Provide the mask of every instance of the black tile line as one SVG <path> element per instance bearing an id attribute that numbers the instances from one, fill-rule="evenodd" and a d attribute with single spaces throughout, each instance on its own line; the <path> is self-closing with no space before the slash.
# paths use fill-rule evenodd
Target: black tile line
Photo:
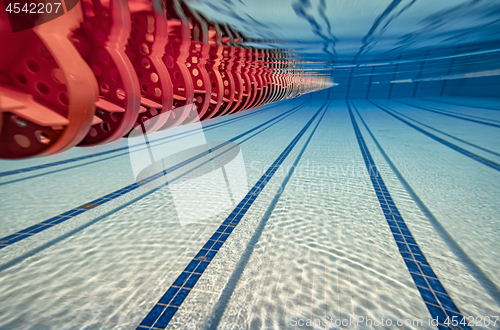
<path id="1" fill-rule="evenodd" d="M 448 69 L 446 74 L 444 75 L 447 76 L 451 75 L 452 70 L 455 66 L 455 63 L 457 59 L 457 55 L 458 55 L 462 46 L 463 45 L 458 45 L 455 49 L 455 50 L 451 59 L 451 61 L 448 61 Z M 440 90 L 439 96 L 442 97 L 450 80 L 446 79 L 444 79 L 442 83 L 441 92 Z"/>
<path id="2" fill-rule="evenodd" d="M 476 264 L 453 238 L 443 226 L 440 222 L 427 207 L 396 167 L 393 163 L 371 131 L 356 107 L 354 103 L 351 103 L 354 109 L 362 123 L 383 157 L 400 182 L 416 204 L 429 221 L 439 235 L 455 255 L 460 262 L 462 262 L 471 274 L 500 307 L 500 290 Z"/>
<path id="3" fill-rule="evenodd" d="M 421 133 L 442 144 L 464 155 L 485 165 L 498 171 L 500 171 L 500 164 L 497 163 L 475 154 L 469 151 L 447 141 L 419 127 L 392 113 L 392 112 L 388 110 L 388 107 L 383 106 L 373 101 L 369 101 L 383 111 L 400 121 L 413 128 Z"/>
<path id="4" fill-rule="evenodd" d="M 0 182 L 0 186 L 16 183 L 45 176 L 56 173 L 60 173 L 65 171 L 82 167 L 89 165 L 93 165 L 104 161 L 109 160 L 130 154 L 130 152 L 123 152 L 125 153 L 120 153 L 109 157 L 103 158 L 80 164 L 63 168 L 50 171 L 32 175 L 8 181 Z M 144 149 L 138 149 L 133 152 L 140 150 Z M 15 174 L 21 174 L 19 173 L 12 173 Z M 59 166 L 63 164 L 58 164 Z M 43 168 L 38 168 L 41 169 Z"/>
<path id="5" fill-rule="evenodd" d="M 274 121 L 272 124 L 241 142 L 242 143 L 274 125 L 302 108 L 306 104 L 304 103 L 293 108 L 288 111 L 273 118 L 239 135 L 220 145 L 193 157 L 179 164 L 175 165 L 164 171 L 159 172 L 149 177 L 120 189 L 109 194 L 84 204 L 85 205 L 89 204 L 100 205 L 104 204 L 140 187 L 141 186 L 157 179 L 190 163 L 211 152 L 221 148 L 230 143 L 235 141 L 240 138 L 251 133 L 268 124 Z M 0 249 L 18 242 L 68 220 L 89 210 L 85 206 L 80 206 L 73 209 L 14 233 L 0 239 Z"/>
<path id="6" fill-rule="evenodd" d="M 352 112 L 349 102 L 347 102 L 348 110 L 356 137 L 375 192 L 385 218 L 393 235 L 396 244 L 410 274 L 427 308 L 433 319 L 437 319 L 441 329 L 455 329 L 451 327 L 445 327 L 445 323 L 451 321 L 453 317 L 457 317 L 458 322 L 467 322 L 446 291 L 432 269 L 416 241 L 411 233 L 393 200 L 373 160 Z M 460 325 L 461 328 L 471 330 L 467 325 Z"/>
<path id="7" fill-rule="evenodd" d="M 224 243 L 250 207 L 301 138 L 316 118 L 326 104 L 326 102 L 312 117 L 308 122 L 278 157 L 232 212 L 188 265 L 162 297 L 146 316 L 137 328 L 138 330 L 149 329 L 164 329 L 169 323 L 183 302 Z"/>
<path id="8" fill-rule="evenodd" d="M 65 233 L 38 247 L 25 253 L 22 255 L 11 260 L 0 266 L 0 272 L 1 272 L 24 261 L 24 260 L 37 254 L 59 242 L 60 242 L 76 234 L 86 228 L 131 205 L 152 194 L 162 188 L 163 184 L 158 187 L 154 188 L 147 192 L 113 209 L 82 225 L 74 229 L 69 232 Z M 194 171 L 212 161 L 213 160 L 209 160 L 192 168 L 188 171 L 170 180 L 172 183 L 178 179 Z M 275 122 L 242 141 L 239 144 L 243 143 L 252 137 L 257 135 L 275 125 Z M 220 154 L 215 156 L 214 158 L 220 157 L 234 148 L 234 146 Z M 290 114 L 298 110 L 304 106 L 300 104 L 295 111 L 289 111 Z M 87 208 L 87 205 L 93 203 L 87 203 L 81 206 L 83 208 Z M 210 152 L 213 150 L 219 149 L 219 147 L 208 150 Z M 162 171 L 163 175 L 166 175 L 166 171 Z M 287 117 L 285 117 L 278 120 L 280 121 Z M 60 222 L 67 220 L 66 219 Z"/>

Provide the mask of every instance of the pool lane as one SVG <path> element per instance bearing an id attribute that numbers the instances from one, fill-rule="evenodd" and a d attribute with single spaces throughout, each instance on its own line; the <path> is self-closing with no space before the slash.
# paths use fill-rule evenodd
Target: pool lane
<path id="1" fill-rule="evenodd" d="M 397 205 L 403 205 L 403 212 L 415 237 L 424 244 L 420 247 L 428 257 L 436 273 L 461 310 L 469 316 L 487 314 L 496 315 L 500 311 L 498 303 L 499 282 L 498 273 L 498 254 L 496 233 L 499 229 L 498 219 L 499 205 L 495 200 L 500 188 L 498 179 L 499 173 L 431 139 L 417 130 L 412 129 L 367 101 L 357 100 L 353 102 L 363 119 L 387 156 L 418 198 L 417 200 L 410 195 L 405 198 L 405 190 L 392 170 L 385 165 L 386 161 L 370 138 L 369 132 L 360 124 L 360 129 L 375 160 L 384 171 L 384 179 L 390 191 L 403 191 L 393 195 Z M 437 219 L 447 232 L 481 271 L 477 273 L 460 259 L 432 223 L 432 218 Z M 421 208 L 415 206 L 412 200 L 423 203 L 430 213 L 423 212 Z M 403 113 L 416 113 L 411 109 L 405 109 L 402 105 L 397 109 Z M 450 123 L 448 130 L 452 131 L 457 128 Z M 481 280 L 482 272 L 487 277 L 486 281 Z M 485 141 L 494 137 L 487 135 Z M 467 138 L 467 130 L 462 137 Z"/>
<path id="2" fill-rule="evenodd" d="M 499 123 L 500 121 L 500 112 L 497 110 L 486 109 L 469 106 L 461 105 L 463 106 L 434 102 L 430 100 L 416 99 L 402 99 L 402 101 L 414 103 L 423 106 L 427 106 L 437 110 L 447 112 L 477 119 L 487 121 Z M 478 104 L 480 104 L 482 100 L 478 100 Z"/>
<path id="3" fill-rule="evenodd" d="M 464 329 L 471 329 L 467 324 L 466 320 L 457 307 L 441 283 L 432 269 L 416 241 L 411 233 L 393 200 L 385 184 L 367 147 L 353 114 L 350 103 L 348 102 L 349 114 L 354 128 L 357 140 L 379 202 L 398 248 L 401 255 L 433 319 L 437 320 L 439 324 L 437 329 L 449 329 L 448 325 L 452 325 L 452 320 L 456 320 L 458 325 Z"/>
<path id="4" fill-rule="evenodd" d="M 500 307 L 500 292 L 498 288 L 465 252 L 455 240 L 450 235 L 439 221 L 415 192 L 402 175 L 388 156 L 366 123 L 354 104 L 351 105 L 361 121 L 368 134 L 372 139 L 384 160 L 397 178 L 411 197 L 420 210 L 427 218 L 432 225 L 434 229 L 443 241 L 450 249 L 470 273 L 480 284 L 483 288 L 493 299 Z"/>
<path id="5" fill-rule="evenodd" d="M 0 187 L 0 198 L 4 201 L 0 205 L 0 213 L 2 213 L 3 224 L 0 230 L 0 237 L 5 237 L 46 221 L 71 210 L 72 214 L 81 213 L 78 207 L 101 197 L 111 195 L 135 183 L 130 162 L 130 158 L 126 152 L 123 156 L 48 175 L 6 185 Z M 275 104 L 273 108 L 267 110 L 255 116 L 246 117 L 242 120 L 231 123 L 206 132 L 207 139 L 216 140 L 228 140 L 246 130 L 284 113 L 294 106 L 305 102 L 294 100 L 301 103 L 287 102 L 280 104 Z M 126 138 L 118 142 L 123 145 L 127 143 Z M 87 149 L 76 148 L 83 154 Z M 35 227 L 30 230 L 40 230 Z M 63 219 L 52 219 L 56 221 Z"/>
<path id="6" fill-rule="evenodd" d="M 32 256 L 0 273 L 2 283 L 0 323 L 11 329 L 51 326 L 58 329 L 94 327 L 113 328 L 136 326 L 144 317 L 165 291 L 228 215 L 229 211 L 217 216 L 186 227 L 180 226 L 168 188 L 163 188 L 107 216 L 100 221 Z M 278 148 L 285 148 L 288 143 L 287 138 L 297 133 L 304 125 L 298 113 L 294 114 L 249 140 L 257 131 L 242 138 L 248 140 L 241 145 L 247 169 L 251 168 L 253 159 L 258 159 L 262 165 L 269 166 L 279 154 Z M 54 230 L 40 233 L 40 240 L 49 235 L 56 235 L 57 225 Z M 248 183 L 252 185 L 258 180 L 254 173 L 249 173 Z M 234 131 L 240 134 L 246 127 L 241 123 Z M 127 195 L 109 203 L 123 202 Z M 16 244 L 9 249 L 3 249 L 1 253 L 10 253 Z M 94 210 L 90 210 L 79 217 L 87 217 Z M 313 107 L 317 102 L 309 102 Z M 274 116 L 287 110 L 283 109 Z M 259 119 L 259 124 L 265 120 Z"/>
<path id="7" fill-rule="evenodd" d="M 456 136 L 452 135 L 434 127 L 415 119 L 414 117 L 423 117 L 415 113 L 411 112 L 412 117 L 411 117 L 399 111 L 404 110 L 402 111 L 409 109 L 405 107 L 397 107 L 393 105 L 389 105 L 390 110 L 394 113 L 400 116 L 410 120 L 412 123 L 416 123 L 438 133 L 469 146 L 480 150 L 491 155 L 495 156 L 500 157 L 500 153 L 485 148 L 477 144 L 472 143 Z M 429 121 L 429 118 L 424 116 L 422 119 L 428 121 Z M 446 128 L 451 128 L 447 125 L 440 125 Z M 466 135 L 462 130 L 459 135 Z M 382 104 L 388 105 L 387 102 L 383 102 Z M 472 138 L 469 135 L 468 138 Z M 436 125 L 435 121 L 433 124 Z M 380 103 L 380 99 L 378 102 Z"/>
<path id="8" fill-rule="evenodd" d="M 268 197 L 260 212 L 251 209 L 229 238 L 219 253 L 224 253 L 224 258 L 215 258 L 202 277 L 205 283 L 195 286 L 171 322 L 172 328 L 194 326 L 210 328 L 207 320 L 225 299 L 225 291 L 234 273 L 242 272 L 230 298 L 218 323 L 218 329 L 241 328 L 290 329 L 311 329 L 302 321 L 327 317 L 347 321 L 361 317 L 376 319 L 421 319 L 425 324 L 431 317 L 407 269 L 378 203 L 363 161 L 344 100 L 334 101 L 322 121 L 270 215 L 264 212 L 276 195 Z M 262 218 L 267 222 L 258 242 L 255 246 L 248 236 L 258 228 Z M 254 246 L 244 269 L 237 267 L 249 244 Z M 333 324 L 315 328 L 340 329 Z M 286 177 L 282 174 L 277 178 L 281 183 Z M 293 317 L 302 319 L 300 327 Z M 228 273 L 226 267 L 236 268 Z M 361 329 L 370 327 L 359 325 Z M 206 282 L 214 283 L 208 287 Z"/>
<path id="9" fill-rule="evenodd" d="M 256 131 L 263 127 L 270 128 L 274 125 L 302 108 L 305 103 L 302 103 L 292 108 L 288 111 L 273 118 L 245 132 L 240 134 L 226 142 L 221 144 L 214 148 L 210 149 L 182 162 L 130 185 L 94 200 L 88 202 L 74 209 L 70 210 L 51 218 L 7 236 L 0 239 L 0 249 L 23 240 L 71 219 L 89 210 L 100 206 L 124 195 L 142 186 L 166 176 L 203 157 L 214 151 L 223 148 L 231 142 L 237 141 L 243 137 Z M 175 183 L 175 180 L 170 181 Z"/>
<path id="10" fill-rule="evenodd" d="M 222 318 L 220 328 L 237 325 L 260 326 L 267 323 L 291 329 L 287 315 L 330 315 L 335 296 L 339 317 L 360 316 L 368 310 L 374 316 L 427 317 L 419 308 L 421 300 L 404 263 L 394 259 L 393 251 L 399 253 L 394 239 L 387 240 L 390 229 L 380 227 L 385 220 L 376 193 L 358 190 L 357 180 L 351 190 L 330 199 L 319 200 L 310 196 L 320 193 L 306 190 L 303 195 L 286 195 L 301 174 L 297 169 L 273 211 L 262 235 L 236 289 Z M 134 328 L 157 303 L 159 298 L 172 287 L 173 281 L 197 255 L 196 251 L 216 232 L 222 233 L 220 223 L 228 219 L 229 215 L 199 224 L 213 229 L 208 235 L 201 225 L 178 230 L 171 221 L 166 225 L 152 224 L 150 218 L 164 217 L 157 199 L 163 192 L 159 190 L 98 224 L 96 228 L 89 228 L 48 251 L 1 275 L 5 290 L 1 293 L 3 304 L 1 319 L 10 328 L 54 326 L 59 329 L 91 326 L 99 328 Z M 168 326 L 173 327 L 204 324 L 194 314 L 206 319 L 212 310 L 205 297 L 218 295 L 208 289 L 222 279 L 232 264 L 227 250 L 236 250 L 252 232 L 245 226 L 247 222 L 262 219 L 265 214 L 255 212 L 255 207 L 247 209 L 242 222 L 224 240 L 224 245 L 206 268 L 189 295 L 179 289 L 172 298 L 184 302 Z M 350 118 L 345 103 L 334 103 L 304 154 L 302 162 L 326 155 L 328 150 L 341 161 L 366 160 L 359 155 L 358 141 L 345 120 Z M 281 140 L 290 139 L 304 124 L 306 116 L 293 115 L 293 119 L 301 124 L 299 128 L 289 120 L 267 132 L 266 139 L 274 140 L 268 146 L 272 152 L 287 146 Z M 272 304 L 264 298 L 260 300 L 260 315 L 253 314 L 247 298 L 257 295 L 268 288 L 272 288 Z M 267 265 L 258 258 L 270 258 L 279 255 L 283 260 L 271 263 L 271 269 L 260 270 L 260 266 Z M 274 194 L 266 195 L 266 190 L 260 190 L 261 209 L 268 206 Z M 322 254 L 329 240 L 342 241 L 346 249 L 333 248 Z M 252 147 L 260 152 L 253 155 L 259 161 L 264 148 L 256 140 Z M 127 244 L 140 236 L 144 239 L 133 248 L 127 250 Z M 253 276 L 255 290 L 248 290 L 246 281 Z M 287 126 L 291 134 L 270 134 Z M 342 213 L 357 212 L 356 207 L 367 212 L 349 217 Z M 373 259 L 374 251 L 384 254 L 389 251 L 385 258 Z M 330 141 L 320 139 L 329 134 L 336 137 Z M 279 322 L 273 317 L 261 321 L 274 313 L 280 316 Z M 153 213 L 151 217 L 143 216 L 145 209 Z M 276 238 L 284 246 L 272 246 Z M 165 270 L 165 264 L 175 265 L 174 269 Z M 266 271 L 279 273 L 277 277 L 270 276 Z M 279 292 L 287 287 L 285 299 Z M 151 289 L 150 282 L 157 282 L 157 288 Z M 372 184 L 368 177 L 362 177 L 362 181 Z M 189 230 L 190 235 L 175 239 Z M 254 282 L 271 283 L 260 287 Z M 73 303 L 68 304 L 66 297 L 73 297 Z M 299 144 L 289 155 L 296 155 Z M 115 269 L 121 260 L 123 269 Z M 349 173 L 351 169 L 342 168 L 341 172 Z M 343 119 L 335 127 L 335 119 Z M 301 111 L 310 117 L 313 112 Z M 281 177 L 276 172 L 273 181 Z M 130 277 L 136 281 L 129 286 Z M 278 237 L 282 231 L 288 236 Z M 314 183 L 309 177 L 304 182 Z M 243 309 L 245 314 L 234 314 Z M 198 267 L 205 261 L 198 260 Z M 283 224 L 289 227 L 275 228 Z M 332 226 L 334 220 L 341 222 Z M 190 274 L 201 274 L 195 270 Z"/>

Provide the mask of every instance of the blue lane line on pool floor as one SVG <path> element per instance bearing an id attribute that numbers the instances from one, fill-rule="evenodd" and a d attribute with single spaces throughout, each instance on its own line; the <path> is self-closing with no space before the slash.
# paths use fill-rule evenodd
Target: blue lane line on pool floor
<path id="1" fill-rule="evenodd" d="M 437 318 L 439 323 L 438 329 L 449 329 L 443 322 L 451 321 L 454 316 L 462 329 L 472 329 L 466 325 L 460 324 L 460 321 L 466 322 L 463 316 L 450 297 L 435 274 L 418 245 L 393 201 L 370 153 L 355 119 L 349 101 L 347 101 L 348 110 L 359 146 L 373 186 L 384 215 L 392 233 L 400 253 L 413 280 L 418 289 L 425 304 L 433 319 Z"/>
<path id="2" fill-rule="evenodd" d="M 444 135 L 460 142 L 468 145 L 483 151 L 491 154 L 495 156 L 500 157 L 500 153 L 490 150 L 469 142 L 442 131 L 431 126 L 423 123 L 404 114 L 391 108 L 391 111 L 401 116 L 414 122 L 430 129 L 434 131 Z"/>
<path id="3" fill-rule="evenodd" d="M 414 107 L 420 107 L 424 108 L 428 111 L 440 112 L 470 119 L 500 124 L 500 120 L 495 119 L 486 117 L 478 116 L 467 113 L 454 112 L 454 111 L 447 109 L 437 108 L 441 105 L 432 105 L 426 104 L 433 101 L 425 100 L 421 100 L 428 103 L 422 104 L 416 104 L 412 103 L 407 100 L 402 100 L 398 99 L 393 101 Z M 411 99 L 414 100 L 416 99 Z"/>
<path id="4" fill-rule="evenodd" d="M 245 136 L 274 121 L 278 122 L 303 107 L 306 103 L 302 103 L 283 113 L 229 140 L 228 141 L 201 153 L 163 171 L 157 173 L 149 177 L 120 189 L 102 197 L 82 205 L 78 207 L 36 224 L 0 239 L 0 249 L 32 236 L 61 223 L 79 215 L 89 210 L 104 204 L 128 193 L 148 183 L 167 175 L 167 174 L 177 170 L 190 163 L 208 154 L 213 151 L 217 150 L 236 140 Z"/>
<path id="5" fill-rule="evenodd" d="M 373 133 L 370 129 L 358 110 L 354 102 L 352 102 L 351 105 L 357 115 L 368 133 L 380 152 L 382 156 L 413 200 L 422 212 L 427 218 L 436 231 L 462 264 L 468 268 L 470 274 L 479 282 L 492 298 L 500 307 L 500 291 L 499 289 L 465 252 L 460 246 L 446 230 L 439 221 L 427 207 L 396 167 L 384 150 Z"/>
<path id="6" fill-rule="evenodd" d="M 442 144 L 464 155 L 485 165 L 498 171 L 500 171 L 500 164 L 487 159 L 469 151 L 460 147 L 437 136 L 419 127 L 396 115 L 391 112 L 388 107 L 379 104 L 373 101 L 368 101 L 383 111 L 400 121 L 420 132 L 425 135 Z"/>
<path id="7" fill-rule="evenodd" d="M 142 145 L 142 143 L 134 145 L 123 147 L 118 148 L 106 151 L 96 153 L 53 162 L 30 167 L 13 170 L 2 172 L 0 172 L 0 177 L 24 173 L 47 168 L 50 167 L 62 165 L 69 163 L 88 159 L 105 155 L 112 153 L 121 151 L 136 147 Z M 274 107 L 283 104 L 274 104 L 266 105 L 265 108 L 249 113 L 243 114 L 237 117 L 229 118 L 224 121 L 207 125 L 203 127 L 204 130 L 208 130 L 217 128 L 245 118 L 256 114 L 262 112 L 270 110 Z M 150 141 L 153 143 L 161 141 L 166 139 L 170 139 L 178 136 L 187 134 L 194 131 L 198 131 L 196 128 L 195 130 L 184 132 L 174 135 L 162 138 L 157 139 Z M 143 149 L 138 149 L 131 152 L 139 151 Z M 129 154 L 127 153 L 121 155 Z"/>
<path id="8" fill-rule="evenodd" d="M 224 243 L 239 223 L 250 207 L 273 176 L 277 170 L 316 118 L 327 102 L 318 110 L 267 170 L 217 230 L 173 283 L 163 296 L 143 320 L 136 330 L 157 329 L 164 329 L 169 323 L 183 302 Z"/>
<path id="9" fill-rule="evenodd" d="M 135 148 L 141 145 L 145 145 L 141 143 L 135 145 L 113 149 L 108 151 L 72 158 L 65 160 L 17 170 L 0 173 L 0 177 L 5 176 L 22 173 L 65 164 L 96 157 L 133 148 L 137 149 L 130 150 L 126 152 L 113 155 L 113 156 L 75 165 L 33 175 L 16 179 L 10 181 L 0 182 L 0 186 L 11 184 L 51 174 L 57 173 L 93 164 L 131 154 L 145 149 L 146 148 Z M 271 110 L 274 105 L 266 108 L 221 122 L 208 125 L 202 128 L 204 132 L 222 127 L 244 119 L 252 115 Z M 150 141 L 151 145 L 157 146 L 183 138 L 194 134 L 200 129 L 194 129 L 192 130 L 165 137 L 155 139 Z"/>
<path id="10" fill-rule="evenodd" d="M 0 272 L 1 272 L 22 262 L 26 259 L 32 257 L 38 253 L 72 236 L 106 218 L 113 214 L 130 206 L 166 186 L 161 184 L 157 187 L 155 187 L 144 193 L 125 202 L 110 210 L 99 215 L 95 218 L 74 229 L 70 230 L 43 244 L 42 245 L 29 250 L 21 255 L 0 265 Z M 220 157 L 236 147 L 233 146 L 210 159 L 195 166 L 190 168 L 185 172 L 178 176 L 170 180 L 168 184 L 172 183 L 205 165 L 212 162 L 213 159 Z M 264 131 L 269 129 L 303 107 L 303 105 L 299 105 L 294 111 L 289 111 L 286 115 L 273 123 L 258 130 L 238 143 L 240 145 L 260 134 Z M 217 148 L 213 148 L 208 150 L 209 152 L 219 149 Z"/>
<path id="11" fill-rule="evenodd" d="M 499 128 L 500 126 L 499 124 L 484 121 L 484 119 L 480 120 L 460 115 L 453 114 L 445 111 L 432 109 L 431 107 L 414 104 L 405 102 L 398 100 L 392 100 L 399 103 L 400 103 L 404 105 L 409 106 L 420 109 L 426 111 L 436 113 L 442 115 L 451 117 L 467 121 L 495 127 Z"/>

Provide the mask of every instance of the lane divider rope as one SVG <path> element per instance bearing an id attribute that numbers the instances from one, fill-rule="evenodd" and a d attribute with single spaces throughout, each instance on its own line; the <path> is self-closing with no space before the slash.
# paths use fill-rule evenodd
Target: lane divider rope
<path id="1" fill-rule="evenodd" d="M 306 104 L 304 103 L 293 108 L 288 111 L 273 118 L 215 147 L 201 153 L 186 160 L 163 171 L 161 171 L 149 177 L 106 195 L 46 220 L 9 235 L 0 239 L 0 249 L 18 242 L 22 240 L 37 234 L 43 231 L 77 216 L 89 210 L 99 206 L 124 195 L 148 183 L 158 179 L 189 164 L 210 153 L 224 147 L 228 144 L 251 133 L 268 124 L 274 121 L 280 121 L 293 113 L 303 107 Z"/>
<path id="2" fill-rule="evenodd" d="M 349 101 L 347 101 L 348 110 L 358 143 L 360 149 L 378 200 L 386 220 L 393 235 L 399 251 L 414 282 L 427 308 L 433 319 L 437 319 L 438 323 L 438 329 L 449 329 L 453 330 L 460 329 L 472 330 L 467 324 L 468 322 L 463 316 L 435 274 L 409 229 L 394 202 L 374 162 L 355 119 Z M 451 320 L 456 320 L 458 325 L 450 325 L 453 321 Z M 445 325 L 446 321 L 451 323 Z"/>

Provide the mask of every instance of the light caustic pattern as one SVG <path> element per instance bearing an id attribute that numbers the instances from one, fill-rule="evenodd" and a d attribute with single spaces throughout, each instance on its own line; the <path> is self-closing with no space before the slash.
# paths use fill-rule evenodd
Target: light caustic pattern
<path id="1" fill-rule="evenodd" d="M 92 146 L 110 142 L 128 135 L 135 127 L 142 126 L 149 132 L 154 132 L 234 113 L 328 87 L 334 85 L 323 78 L 306 74 L 281 50 L 262 49 L 246 46 L 244 37 L 228 25 L 209 22 L 179 0 L 118 1 L 83 0 L 65 14 L 33 28 L 13 33 L 3 2 L 0 17 L 1 28 L 0 43 L 11 45 L 0 53 L 0 73 L 7 78 L 0 83 L 0 158 L 14 159 L 54 154 L 75 146 Z M 171 111 L 180 108 L 184 111 Z"/>

